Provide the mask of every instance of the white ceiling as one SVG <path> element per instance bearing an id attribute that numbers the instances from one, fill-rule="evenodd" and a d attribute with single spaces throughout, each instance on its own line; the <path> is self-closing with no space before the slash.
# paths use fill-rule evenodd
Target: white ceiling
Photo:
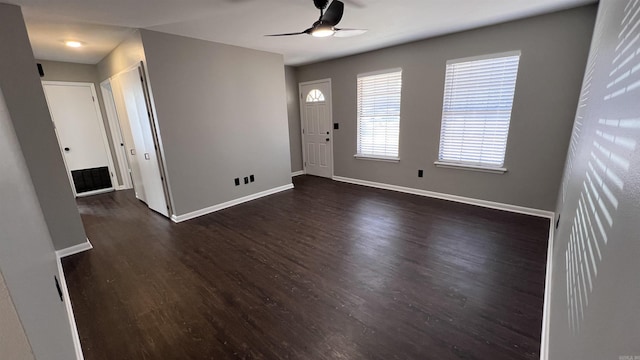
<path id="1" fill-rule="evenodd" d="M 287 65 L 298 65 L 362 52 L 411 41 L 564 9 L 595 2 L 595 0 L 343 0 L 346 5 L 345 14 L 339 27 L 370 29 L 365 35 L 348 38 L 329 38 L 319 39 L 304 35 L 293 37 L 263 37 L 266 34 L 301 31 L 311 26 L 320 14 L 310 0 L 76 0 L 8 0 L 22 6 L 36 58 L 41 59 L 95 64 L 111 51 L 132 29 L 143 28 L 283 54 Z M 62 42 L 70 39 L 83 42 L 87 45 L 79 49 L 66 48 Z"/>

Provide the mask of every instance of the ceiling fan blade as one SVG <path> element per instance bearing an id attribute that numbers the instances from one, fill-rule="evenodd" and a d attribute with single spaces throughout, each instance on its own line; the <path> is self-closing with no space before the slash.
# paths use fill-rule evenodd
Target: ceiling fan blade
<path id="1" fill-rule="evenodd" d="M 269 37 L 273 37 L 290 36 L 306 34 L 303 32 L 298 32 L 296 33 L 289 33 L 277 34 L 263 35 Z"/>
<path id="2" fill-rule="evenodd" d="M 344 11 L 344 3 L 339 0 L 334 0 L 329 6 L 324 14 L 320 20 L 323 24 L 334 26 L 338 24 L 342 18 Z"/>
<path id="3" fill-rule="evenodd" d="M 265 35 L 263 36 L 272 37 L 291 36 L 307 34 L 307 35 L 311 33 L 312 29 L 312 27 L 301 32 L 291 33 L 273 34 L 269 35 Z"/>
<path id="4" fill-rule="evenodd" d="M 340 29 L 336 28 L 335 31 L 334 37 L 349 37 L 361 35 L 367 32 L 369 30 L 363 29 Z"/>

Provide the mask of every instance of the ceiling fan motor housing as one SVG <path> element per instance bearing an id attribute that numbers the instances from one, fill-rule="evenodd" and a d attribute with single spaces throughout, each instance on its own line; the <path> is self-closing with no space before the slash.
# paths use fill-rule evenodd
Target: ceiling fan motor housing
<path id="1" fill-rule="evenodd" d="M 317 8 L 321 10 L 325 9 L 327 6 L 329 2 L 329 0 L 313 0 L 316 7 Z"/>

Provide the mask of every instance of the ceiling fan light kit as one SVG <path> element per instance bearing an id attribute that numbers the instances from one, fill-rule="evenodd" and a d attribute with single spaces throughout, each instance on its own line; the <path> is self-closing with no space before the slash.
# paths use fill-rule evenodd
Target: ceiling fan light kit
<path id="1" fill-rule="evenodd" d="M 266 35 L 274 37 L 300 35 L 306 34 L 315 37 L 328 37 L 333 36 L 342 37 L 346 37 L 358 35 L 365 33 L 368 30 L 360 29 L 342 29 L 334 27 L 341 21 L 344 11 L 344 3 L 339 0 L 333 0 L 329 6 L 327 7 L 329 0 L 314 0 L 314 4 L 320 11 L 320 17 L 311 27 L 301 32 Z"/>
<path id="2" fill-rule="evenodd" d="M 312 31 L 311 30 L 311 35 L 315 37 L 327 37 L 332 36 L 335 34 L 335 30 L 333 26 L 320 24 L 320 25 L 314 27 Z"/>

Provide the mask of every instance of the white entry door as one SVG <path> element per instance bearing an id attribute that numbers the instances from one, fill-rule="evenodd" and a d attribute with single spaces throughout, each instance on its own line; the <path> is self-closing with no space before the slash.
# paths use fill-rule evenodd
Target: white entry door
<path id="1" fill-rule="evenodd" d="M 144 196 L 141 200 L 145 201 L 148 207 L 165 216 L 169 216 L 169 212 L 158 153 L 156 148 L 150 116 L 150 110 L 147 103 L 145 91 L 143 87 L 143 76 L 140 66 L 120 74 L 115 77 L 120 88 L 124 103 L 134 145 L 133 151 L 140 173 Z M 136 176 L 134 176 L 134 187 L 135 185 Z"/>
<path id="2" fill-rule="evenodd" d="M 104 127 L 95 95 L 94 85 L 90 83 L 56 82 L 44 81 L 43 87 L 61 149 L 74 191 L 78 195 L 84 195 L 114 190 L 113 184 L 117 183 Z"/>
<path id="3" fill-rule="evenodd" d="M 305 173 L 323 177 L 332 178 L 333 172 L 332 119 L 331 96 L 331 83 L 329 79 L 316 82 L 301 83 L 299 87 L 300 91 L 303 149 Z"/>

